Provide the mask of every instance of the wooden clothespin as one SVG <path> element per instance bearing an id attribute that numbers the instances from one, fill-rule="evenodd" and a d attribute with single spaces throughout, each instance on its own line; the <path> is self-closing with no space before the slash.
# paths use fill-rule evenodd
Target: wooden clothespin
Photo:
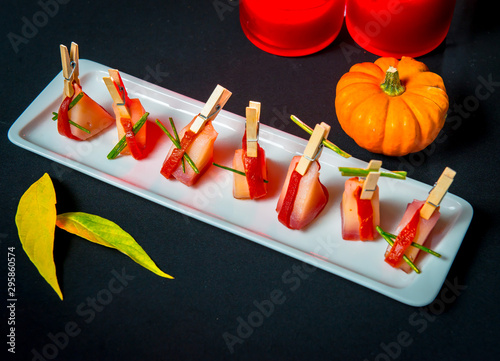
<path id="1" fill-rule="evenodd" d="M 119 72 L 117 69 L 109 69 L 108 72 L 115 85 L 116 88 L 119 92 L 123 101 L 127 106 L 128 108 L 130 105 L 130 99 L 128 95 L 128 93 L 124 85 L 123 81 Z"/>
<path id="2" fill-rule="evenodd" d="M 200 113 L 197 117 L 195 121 L 191 125 L 190 130 L 196 134 L 203 128 L 207 121 L 212 120 L 216 117 L 217 113 L 221 110 L 229 98 L 232 94 L 232 93 L 220 85 L 217 85 L 213 92 Z"/>
<path id="3" fill-rule="evenodd" d="M 377 183 L 380 176 L 380 168 L 382 164 L 382 161 L 374 160 L 370 160 L 367 170 L 370 170 L 363 184 L 362 191 L 359 199 L 371 199 L 377 187 Z"/>
<path id="4" fill-rule="evenodd" d="M 114 69 L 109 69 L 108 71 L 110 75 L 109 77 L 102 77 L 112 98 L 119 112 L 121 118 L 126 118 L 130 119 L 130 115 L 129 106 L 130 100 L 129 98 L 118 70 Z"/>
<path id="5" fill-rule="evenodd" d="M 424 205 L 420 211 L 420 216 L 425 219 L 429 219 L 437 208 L 438 208 L 441 202 L 448 190 L 454 179 L 456 172 L 447 166 L 440 177 L 431 190 Z"/>
<path id="6" fill-rule="evenodd" d="M 309 140 L 303 155 L 297 165 L 295 169 L 299 174 L 304 175 L 307 171 L 311 163 L 317 159 L 320 156 L 323 144 L 323 140 L 327 138 L 330 130 L 330 126 L 323 122 L 316 125 L 312 134 Z"/>
<path id="7" fill-rule="evenodd" d="M 64 82 L 64 95 L 69 97 L 73 96 L 74 92 L 72 83 L 75 82 L 80 86 L 79 75 L 79 50 L 78 45 L 72 41 L 70 51 L 69 53 L 66 46 L 61 44 L 60 47 L 61 60 L 63 72 Z"/>
<path id="8" fill-rule="evenodd" d="M 258 102 L 250 101 L 248 107 L 246 107 L 246 155 L 249 157 L 257 157 L 258 153 L 258 146 L 259 124 L 261 104 L 262 103 Z"/>

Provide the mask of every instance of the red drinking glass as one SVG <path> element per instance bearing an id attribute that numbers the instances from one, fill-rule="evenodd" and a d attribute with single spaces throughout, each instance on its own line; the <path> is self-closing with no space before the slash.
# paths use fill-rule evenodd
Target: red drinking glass
<path id="1" fill-rule="evenodd" d="M 301 56 L 314 53 L 328 46 L 337 36 L 343 23 L 345 7 L 345 0 L 240 0 L 239 5 L 241 26 L 246 36 L 254 45 L 267 52 L 282 56 Z"/>
<path id="2" fill-rule="evenodd" d="M 357 44 L 366 50 L 380 56 L 390 56 L 398 58 L 404 56 L 417 57 L 425 54 L 433 50 L 442 43 L 448 32 L 452 19 L 456 1 L 452 0 L 346 0 L 346 23 L 348 31 Z"/>

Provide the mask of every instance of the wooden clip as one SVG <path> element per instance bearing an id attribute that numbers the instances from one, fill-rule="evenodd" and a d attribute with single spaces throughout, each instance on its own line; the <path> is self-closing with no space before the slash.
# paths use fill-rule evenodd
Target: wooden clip
<path id="1" fill-rule="evenodd" d="M 109 69 L 108 72 L 116 87 L 119 93 L 122 100 L 127 106 L 128 108 L 130 105 L 130 99 L 120 74 L 118 70 L 116 69 Z"/>
<path id="2" fill-rule="evenodd" d="M 438 208 L 441 202 L 448 190 L 454 179 L 456 172 L 447 166 L 440 177 L 431 190 L 424 205 L 420 211 L 420 216 L 425 219 L 429 219 L 437 208 Z"/>
<path id="3" fill-rule="evenodd" d="M 119 74 L 118 70 L 110 69 L 109 71 L 110 77 L 103 77 L 104 82 L 119 112 L 121 118 L 126 118 L 130 119 L 130 112 L 128 106 L 129 100 L 127 93 L 120 75 Z"/>
<path id="4" fill-rule="evenodd" d="M 330 130 L 330 126 L 323 122 L 316 125 L 307 145 L 303 155 L 297 165 L 295 169 L 299 174 L 304 175 L 307 171 L 311 163 L 317 159 L 320 155 L 322 148 L 323 144 L 323 140 L 326 139 Z"/>
<path id="5" fill-rule="evenodd" d="M 191 125 L 190 130 L 196 134 L 203 128 L 207 121 L 214 119 L 218 113 L 223 107 L 228 100 L 232 93 L 220 85 L 217 85 L 213 92 L 200 113 L 195 120 Z"/>
<path id="6" fill-rule="evenodd" d="M 64 95 L 68 97 L 73 97 L 74 91 L 72 83 L 75 82 L 79 85 L 80 84 L 79 77 L 79 49 L 76 43 L 72 42 L 71 44 L 70 53 L 66 46 L 61 44 L 60 47 L 61 60 L 64 80 Z"/>
<path id="7" fill-rule="evenodd" d="M 257 157 L 258 153 L 258 144 L 259 126 L 260 110 L 261 106 L 260 102 L 250 101 L 249 105 L 246 109 L 246 147 L 247 145 L 246 155 L 249 157 Z"/>
<path id="8" fill-rule="evenodd" d="M 359 199 L 372 199 L 377 187 L 377 183 L 380 176 L 380 168 L 383 162 L 376 160 L 371 160 L 367 168 L 369 170 L 373 171 L 369 172 L 363 184 L 362 191 Z"/>

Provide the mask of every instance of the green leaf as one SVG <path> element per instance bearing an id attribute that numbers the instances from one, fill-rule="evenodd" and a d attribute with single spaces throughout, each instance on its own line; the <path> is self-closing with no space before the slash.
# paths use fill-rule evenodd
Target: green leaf
<path id="1" fill-rule="evenodd" d="M 46 172 L 40 179 L 30 186 L 20 199 L 15 219 L 20 240 L 23 248 L 33 264 L 37 267 L 38 271 L 55 291 L 62 301 L 63 296 L 57 280 L 56 271 L 53 255 L 53 249 L 56 218 L 56 196 L 52 181 Z"/>
<path id="2" fill-rule="evenodd" d="M 90 241 L 107 247 L 114 248 L 129 256 L 134 261 L 156 274 L 162 277 L 174 279 L 173 277 L 165 273 L 158 268 L 154 262 L 132 236 L 126 232 L 115 223 L 99 216 L 81 212 L 68 212 L 57 216 L 56 225 L 60 228 L 77 235 Z"/>

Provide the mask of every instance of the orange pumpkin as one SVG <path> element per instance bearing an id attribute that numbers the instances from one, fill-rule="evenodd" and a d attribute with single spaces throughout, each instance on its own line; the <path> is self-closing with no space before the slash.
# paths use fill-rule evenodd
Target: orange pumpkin
<path id="1" fill-rule="evenodd" d="M 338 120 L 343 129 L 359 146 L 372 152 L 392 156 L 400 156 L 422 150 L 434 141 L 444 124 L 449 105 L 449 101 L 442 78 L 438 75 L 429 71 L 428 67 L 423 63 L 409 57 L 404 57 L 400 60 L 383 56 L 373 63 L 360 63 L 352 66 L 348 73 L 344 74 L 337 84 L 335 104 Z"/>

